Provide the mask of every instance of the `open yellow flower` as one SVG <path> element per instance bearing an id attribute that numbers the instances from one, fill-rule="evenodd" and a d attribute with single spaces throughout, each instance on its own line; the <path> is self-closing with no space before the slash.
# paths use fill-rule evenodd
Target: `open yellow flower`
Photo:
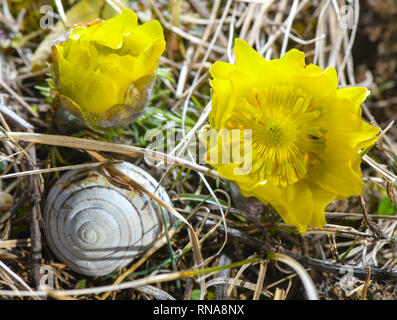
<path id="1" fill-rule="evenodd" d="M 368 89 L 357 87 L 337 89 L 337 75 L 334 68 L 322 69 L 315 65 L 305 65 L 305 54 L 293 48 L 283 58 L 267 61 L 245 42 L 237 39 L 235 43 L 235 65 L 223 62 L 216 62 L 211 69 L 212 102 L 210 117 L 210 126 L 217 136 L 211 140 L 207 154 L 207 161 L 216 168 L 220 175 L 238 184 L 243 195 L 247 197 L 254 196 L 275 209 L 286 223 L 295 225 L 300 232 L 306 232 L 307 226 L 322 227 L 326 223 L 324 209 L 333 200 L 361 194 L 363 184 L 360 166 L 361 158 L 358 151 L 375 143 L 378 129 L 361 120 L 361 105 L 368 93 Z M 229 153 L 232 155 L 225 162 L 225 155 Z"/>
<path id="2" fill-rule="evenodd" d="M 124 9 L 120 14 L 106 21 L 101 21 L 84 26 L 77 26 L 71 30 L 64 41 L 60 41 L 52 46 L 53 58 L 52 74 L 54 81 L 53 85 L 57 97 L 61 100 L 61 104 L 95 128 L 102 128 L 119 126 L 127 124 L 137 117 L 147 102 L 150 95 L 155 72 L 157 68 L 159 59 L 165 48 L 165 42 L 162 28 L 159 22 L 154 20 L 138 26 L 137 21 L 137 15 L 129 9 Z"/>

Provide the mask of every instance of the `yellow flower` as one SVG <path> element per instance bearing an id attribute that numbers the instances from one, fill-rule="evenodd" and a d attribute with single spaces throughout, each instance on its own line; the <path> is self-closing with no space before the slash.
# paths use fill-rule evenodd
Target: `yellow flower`
<path id="1" fill-rule="evenodd" d="M 138 26 L 137 21 L 137 15 L 129 9 L 124 9 L 120 14 L 106 21 L 101 21 L 84 26 L 78 26 L 72 29 L 66 40 L 57 43 L 52 47 L 53 57 L 52 74 L 57 97 L 61 100 L 61 104 L 68 108 L 71 112 L 83 119 L 91 126 L 95 128 L 102 128 L 119 126 L 127 124 L 137 117 L 147 102 L 151 92 L 155 72 L 157 68 L 159 59 L 165 48 L 165 42 L 162 28 L 159 22 L 154 20 Z"/>
<path id="2" fill-rule="evenodd" d="M 322 227 L 326 224 L 324 209 L 333 200 L 361 194 L 363 184 L 360 166 L 361 158 L 358 151 L 375 143 L 378 129 L 361 120 L 361 105 L 368 93 L 368 89 L 357 87 L 337 89 L 337 75 L 334 68 L 323 69 L 313 64 L 305 65 L 305 54 L 293 48 L 283 58 L 267 61 L 245 42 L 237 39 L 235 43 L 235 65 L 223 62 L 216 62 L 211 68 L 212 101 L 210 119 L 211 134 L 205 134 L 212 139 L 207 154 L 207 161 L 215 167 L 220 175 L 238 184 L 243 195 L 247 197 L 254 196 L 275 209 L 286 223 L 295 225 L 300 232 L 306 232 L 307 226 Z M 250 147 L 244 149 L 244 143 Z"/>

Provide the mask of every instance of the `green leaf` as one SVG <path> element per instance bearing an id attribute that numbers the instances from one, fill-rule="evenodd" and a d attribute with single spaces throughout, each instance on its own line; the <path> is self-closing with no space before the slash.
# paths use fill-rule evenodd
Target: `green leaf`
<path id="1" fill-rule="evenodd" d="M 208 291 L 207 294 L 207 299 L 210 300 L 216 300 L 216 297 L 215 292 L 211 291 Z"/>
<path id="2" fill-rule="evenodd" d="M 379 203 L 377 213 L 379 215 L 394 215 L 396 211 L 396 205 L 392 205 L 389 201 L 388 197 L 386 197 Z"/>
<path id="3" fill-rule="evenodd" d="M 176 83 L 175 79 L 172 76 L 171 72 L 169 68 L 157 68 L 156 73 L 159 76 L 169 80 L 172 83 Z"/>
<path id="4" fill-rule="evenodd" d="M 83 279 L 79 280 L 76 285 L 76 288 L 86 288 L 87 286 L 87 281 L 84 277 Z"/>
<path id="5" fill-rule="evenodd" d="M 201 292 L 200 289 L 194 289 L 193 291 L 192 289 L 191 300 L 200 300 L 200 296 Z"/>
<path id="6" fill-rule="evenodd" d="M 8 165 L 7 161 L 3 160 L 4 161 L 0 161 L 0 172 L 3 172 L 7 169 Z"/>

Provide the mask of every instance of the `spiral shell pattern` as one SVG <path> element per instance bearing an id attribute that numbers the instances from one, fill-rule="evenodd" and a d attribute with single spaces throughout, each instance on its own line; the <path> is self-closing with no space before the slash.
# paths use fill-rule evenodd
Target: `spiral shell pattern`
<path id="1" fill-rule="evenodd" d="M 54 254 L 73 270 L 79 273 L 92 276 L 101 276 L 117 271 L 132 261 L 148 249 L 163 231 L 162 212 L 168 224 L 171 220 L 169 214 L 154 201 L 150 201 L 149 196 L 136 191 L 128 190 L 114 185 L 96 169 L 78 169 L 70 171 L 62 176 L 51 189 L 47 197 L 44 209 L 45 233 L 48 244 Z M 149 191 L 154 193 L 171 206 L 171 202 L 165 190 L 160 185 L 155 192 L 158 182 L 144 170 L 127 162 L 113 165 L 114 167 Z"/>

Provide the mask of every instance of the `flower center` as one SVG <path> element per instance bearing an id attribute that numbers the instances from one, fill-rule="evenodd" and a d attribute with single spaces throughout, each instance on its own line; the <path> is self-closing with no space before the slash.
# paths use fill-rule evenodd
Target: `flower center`
<path id="1" fill-rule="evenodd" d="M 301 90 L 288 85 L 279 85 L 266 88 L 254 88 L 244 94 L 238 99 L 235 107 L 227 123 L 228 129 L 252 129 L 252 169 L 250 174 L 261 180 L 269 180 L 274 184 L 284 186 L 295 183 L 305 177 L 313 165 L 319 161 L 319 156 L 326 146 L 324 137 L 325 132 L 322 117 L 322 107 L 307 94 Z"/>
<path id="2" fill-rule="evenodd" d="M 291 119 L 283 117 L 285 118 L 274 118 L 268 120 L 264 127 L 264 139 L 266 140 L 266 144 L 273 147 L 282 147 L 286 146 L 290 144 L 295 140 L 296 136 L 296 128 L 294 123 Z"/>

